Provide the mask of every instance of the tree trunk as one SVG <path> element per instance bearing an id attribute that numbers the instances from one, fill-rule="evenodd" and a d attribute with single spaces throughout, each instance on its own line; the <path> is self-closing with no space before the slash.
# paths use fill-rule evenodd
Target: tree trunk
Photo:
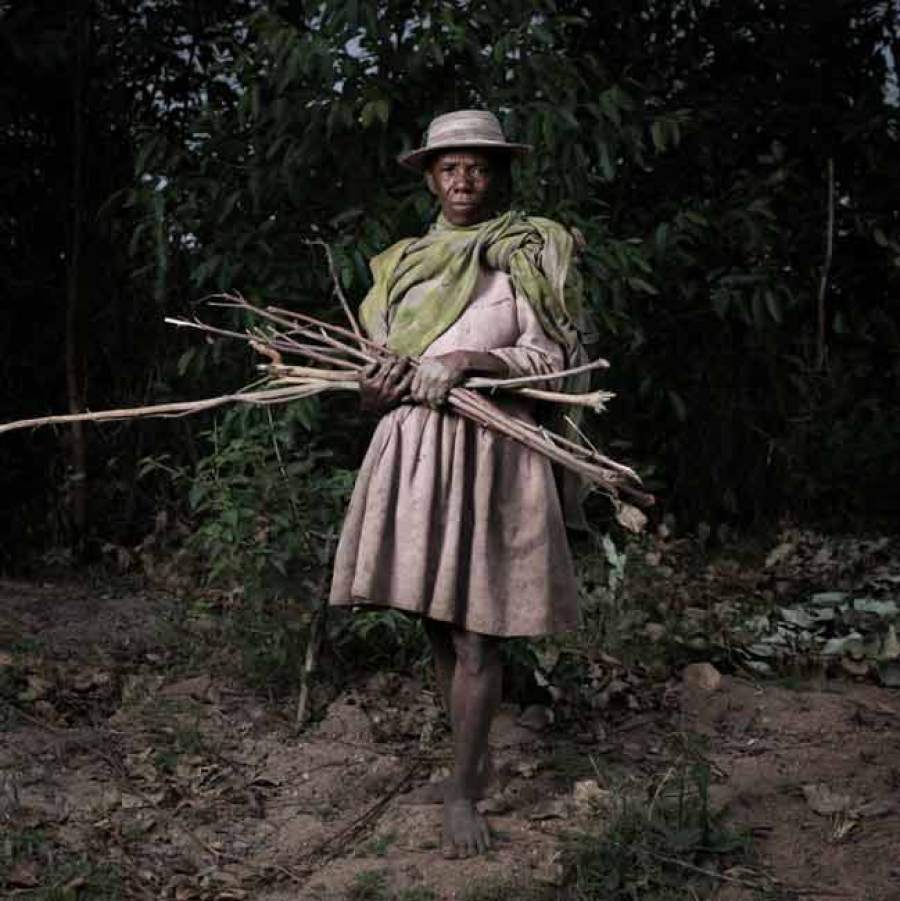
<path id="1" fill-rule="evenodd" d="M 86 74 L 90 37 L 90 0 L 81 0 L 73 14 L 74 60 L 71 113 L 72 117 L 72 182 L 71 186 L 69 244 L 67 255 L 65 365 L 68 408 L 71 414 L 86 410 L 87 378 L 87 306 L 84 288 L 83 267 L 84 263 L 85 139 Z M 87 443 L 85 423 L 72 423 L 68 449 L 69 489 L 69 510 L 72 545 L 79 553 L 83 551 L 88 524 Z"/>

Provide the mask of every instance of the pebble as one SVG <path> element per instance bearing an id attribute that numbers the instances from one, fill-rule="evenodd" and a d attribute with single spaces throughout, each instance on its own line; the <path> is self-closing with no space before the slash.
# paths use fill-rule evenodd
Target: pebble
<path id="1" fill-rule="evenodd" d="M 720 688 L 722 680 L 722 675 L 711 663 L 706 662 L 702 663 L 693 663 L 686 666 L 682 674 L 682 680 L 685 686 L 710 692 L 714 692 Z"/>

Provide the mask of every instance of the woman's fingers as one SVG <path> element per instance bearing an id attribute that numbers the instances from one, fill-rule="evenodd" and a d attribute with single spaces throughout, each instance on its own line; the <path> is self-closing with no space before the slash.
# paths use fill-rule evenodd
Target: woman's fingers
<path id="1" fill-rule="evenodd" d="M 403 397 L 408 393 L 414 377 L 414 372 L 408 369 L 396 386 L 395 390 L 399 397 Z"/>
<path id="2" fill-rule="evenodd" d="M 419 402 L 431 403 L 434 389 L 434 378 L 432 373 L 424 365 L 419 367 L 415 374 L 411 384 L 411 388 L 410 392 L 413 399 Z"/>
<path id="3" fill-rule="evenodd" d="M 397 403 L 405 390 L 404 377 L 410 362 L 404 358 L 376 361 L 363 369 L 359 381 L 362 409 L 375 412 L 384 412 Z"/>
<path id="4" fill-rule="evenodd" d="M 365 367 L 362 371 L 362 381 L 368 382 L 374 386 L 383 384 L 392 378 L 395 371 L 402 371 L 403 367 L 409 362 L 401 358 L 401 360 L 393 360 L 377 361 Z"/>
<path id="5" fill-rule="evenodd" d="M 409 367 L 409 361 L 401 358 L 387 373 L 383 389 L 383 393 L 388 401 L 393 404 L 398 403 L 407 394 L 413 374 Z"/>
<path id="6" fill-rule="evenodd" d="M 368 383 L 371 387 L 380 382 L 384 376 L 384 364 L 379 362 L 375 362 L 363 368 L 362 373 L 361 383 Z"/>
<path id="7" fill-rule="evenodd" d="M 401 357 L 391 362 L 386 372 L 386 379 L 392 381 L 397 382 L 401 380 L 409 368 L 409 362 L 408 358 Z"/>

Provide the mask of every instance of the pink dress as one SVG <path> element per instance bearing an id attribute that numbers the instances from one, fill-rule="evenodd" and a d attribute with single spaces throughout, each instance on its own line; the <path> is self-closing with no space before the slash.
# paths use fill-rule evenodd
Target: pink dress
<path id="1" fill-rule="evenodd" d="M 497 636 L 532 636 L 573 629 L 578 623 L 576 582 L 552 469 L 548 460 L 509 439 L 452 414 L 419 405 L 403 405 L 387 413 L 379 422 L 358 475 L 337 550 L 331 593 L 331 605 L 377 605 L 405 610 L 472 631 Z M 511 376 L 549 374 L 564 367 L 564 351 L 544 333 L 527 300 L 515 297 L 508 275 L 484 269 L 472 301 L 459 320 L 425 350 L 424 358 L 459 349 L 490 351 L 506 362 Z M 506 409 L 525 419 L 531 419 L 527 405 L 507 400 Z M 426 286 L 411 290 L 400 304 L 415 304 Z"/>

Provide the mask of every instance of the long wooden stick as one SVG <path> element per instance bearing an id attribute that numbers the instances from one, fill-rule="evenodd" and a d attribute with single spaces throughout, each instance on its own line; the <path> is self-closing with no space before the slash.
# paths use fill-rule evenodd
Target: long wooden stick
<path id="1" fill-rule="evenodd" d="M 46 416 L 0 424 L 0 434 L 22 429 L 51 425 L 66 424 L 74 422 L 102 422 L 144 417 L 176 417 L 200 412 L 233 403 L 247 403 L 256 404 L 281 403 L 317 394 L 329 389 L 329 384 L 324 382 L 320 385 L 308 384 L 301 389 L 296 386 L 292 387 L 231 394 L 194 401 L 182 402 L 72 414 Z"/>
<path id="2" fill-rule="evenodd" d="M 329 352 L 327 348 L 316 347 L 295 342 L 282 334 L 275 338 L 267 338 L 265 342 L 278 350 L 289 353 L 293 352 L 307 356 L 320 362 L 324 362 L 339 366 L 356 368 L 356 364 L 343 360 Z M 233 338 L 246 341 L 252 344 L 254 340 L 259 340 L 248 334 L 209 326 L 197 320 L 188 320 L 172 317 L 165 317 L 164 322 L 178 327 L 195 329 L 219 336 Z"/>
<path id="3" fill-rule="evenodd" d="M 590 408 L 596 412 L 602 412 L 607 402 L 616 395 L 610 392 L 598 391 L 579 394 L 528 388 L 502 382 L 496 385 L 483 385 L 486 380 L 479 378 L 466 380 L 463 387 L 472 388 L 495 387 L 529 399 Z M 268 372 L 277 377 L 277 382 L 281 384 L 302 384 L 310 379 L 320 379 L 335 382 L 347 381 L 346 373 L 321 369 L 272 363 L 274 364 L 261 364 L 256 368 Z"/>
<path id="4" fill-rule="evenodd" d="M 321 246 L 324 250 L 335 291 L 354 333 L 357 338 L 362 338 L 362 333 L 358 323 L 353 313 L 340 281 L 331 247 L 328 243 L 321 239 L 306 239 L 305 244 L 312 246 Z"/>
<path id="5" fill-rule="evenodd" d="M 599 358 L 589 363 L 576 367 L 545 374 L 507 378 L 477 378 L 478 385 L 470 385 L 474 387 L 508 387 L 519 386 L 549 380 L 557 380 L 599 369 L 607 369 L 610 365 L 606 359 Z"/>
<path id="6" fill-rule="evenodd" d="M 267 404 L 288 402 L 334 389 L 358 390 L 357 381 L 310 380 L 290 383 L 287 387 L 224 395 L 203 400 L 100 411 L 33 418 L 0 425 L 0 434 L 27 428 L 76 422 L 100 422 L 145 417 L 174 417 L 196 413 L 233 403 Z M 507 414 L 469 390 L 456 388 L 451 392 L 450 405 L 463 415 L 475 420 L 486 428 L 497 430 L 559 463 L 574 469 L 602 486 L 613 488 L 643 503 L 652 503 L 652 496 L 637 491 L 624 484 L 626 473 L 592 463 L 576 458 L 542 436 L 541 432 L 529 424 Z"/>

